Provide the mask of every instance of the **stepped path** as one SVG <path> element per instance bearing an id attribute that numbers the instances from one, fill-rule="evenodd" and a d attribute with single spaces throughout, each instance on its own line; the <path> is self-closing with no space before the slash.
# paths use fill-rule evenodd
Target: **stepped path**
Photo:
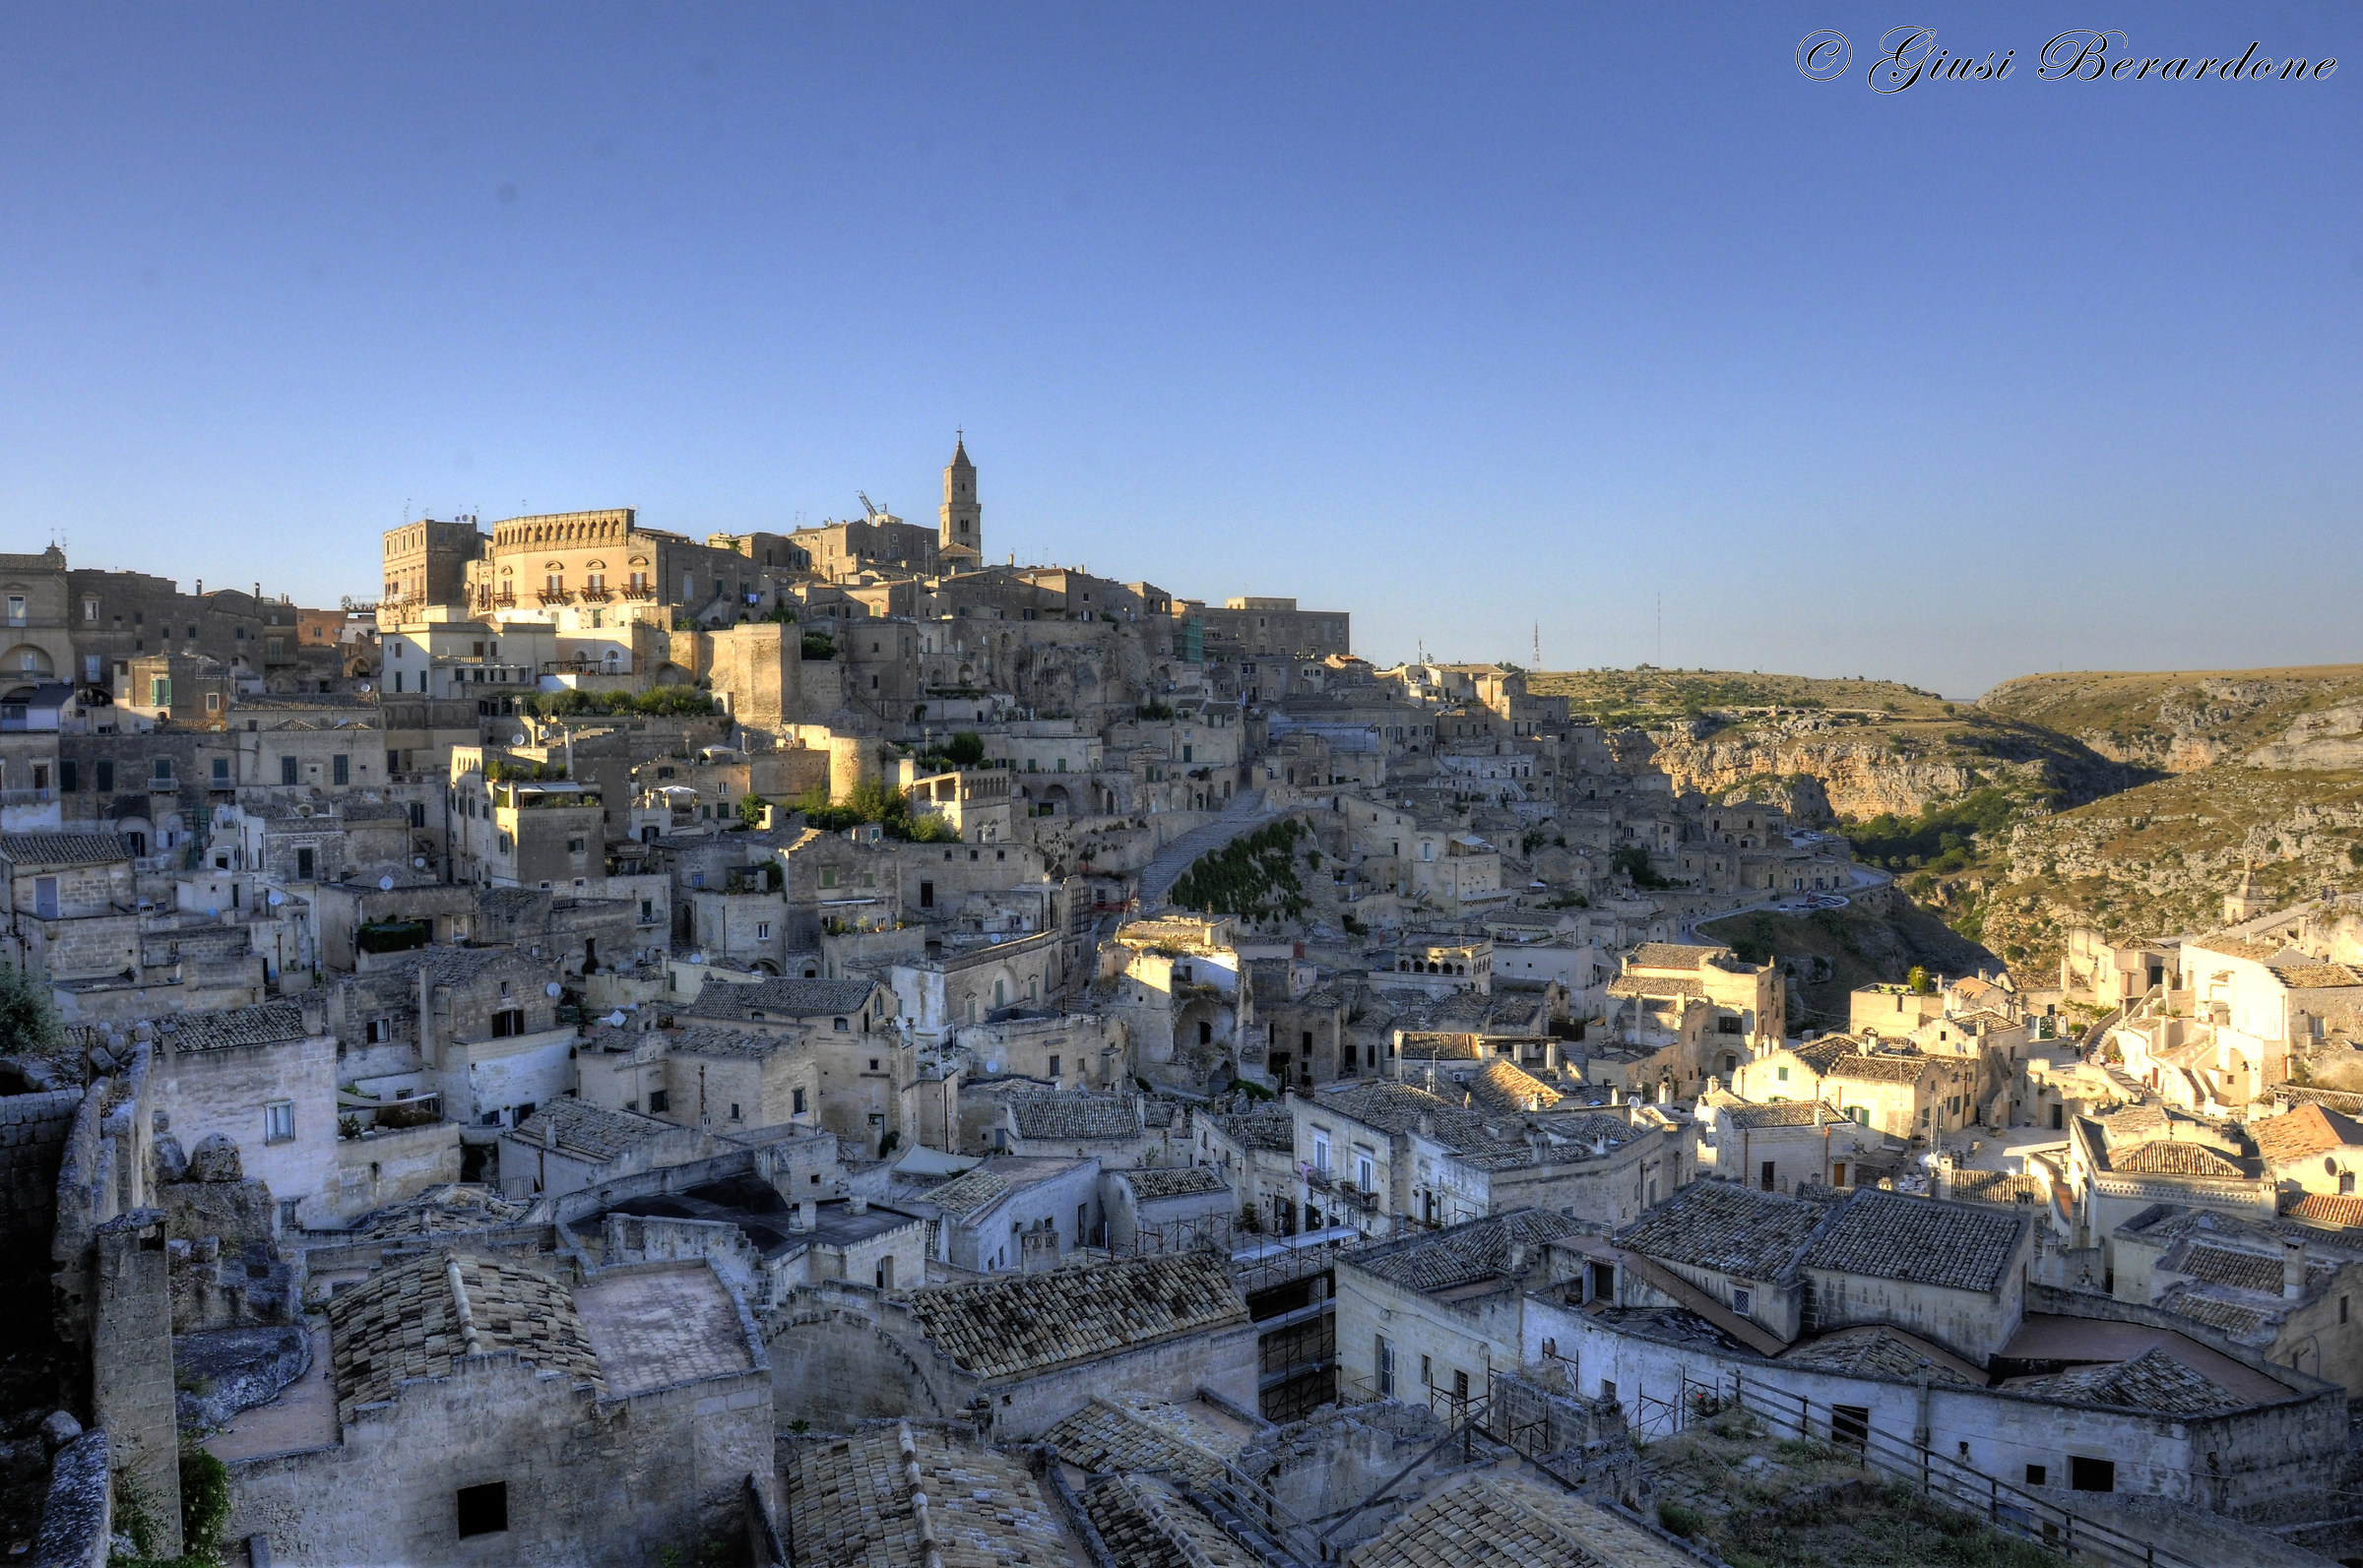
<path id="1" fill-rule="evenodd" d="M 1218 819 L 1181 836 L 1165 847 L 1141 872 L 1138 895 L 1140 909 L 1145 912 L 1162 905 L 1174 884 L 1201 856 L 1275 819 L 1279 813 L 1266 809 L 1261 791 L 1235 795 Z"/>

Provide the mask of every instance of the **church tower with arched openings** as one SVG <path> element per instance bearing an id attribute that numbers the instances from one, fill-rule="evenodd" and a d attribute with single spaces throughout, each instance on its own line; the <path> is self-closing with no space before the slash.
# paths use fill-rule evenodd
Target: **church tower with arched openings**
<path id="1" fill-rule="evenodd" d="M 983 563 L 980 502 L 977 497 L 977 470 L 965 451 L 963 433 L 956 435 L 955 453 L 943 471 L 943 499 L 940 510 L 938 554 L 944 571 L 973 569 Z"/>

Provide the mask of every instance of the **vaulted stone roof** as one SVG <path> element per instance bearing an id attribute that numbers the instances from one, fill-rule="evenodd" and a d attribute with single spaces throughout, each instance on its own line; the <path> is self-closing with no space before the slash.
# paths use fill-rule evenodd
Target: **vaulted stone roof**
<path id="1" fill-rule="evenodd" d="M 1513 1114 L 1551 1109 L 1565 1098 L 1552 1087 L 1508 1061 L 1496 1057 L 1465 1078 L 1455 1075 L 1478 1108 L 1497 1114 Z"/>
<path id="2" fill-rule="evenodd" d="M 1885 1326 L 1872 1325 L 1842 1330 L 1794 1348 L 1779 1358 L 1785 1364 L 1851 1373 L 1863 1373 L 1908 1379 L 1926 1375 L 1936 1380 L 1984 1387 L 1983 1379 L 1958 1358 Z"/>
<path id="3" fill-rule="evenodd" d="M 502 1227 L 522 1223 L 531 1205 L 506 1199 L 490 1186 L 469 1183 L 448 1183 L 430 1187 L 415 1196 L 374 1211 L 353 1222 L 351 1233 L 377 1239 L 463 1232 Z"/>
<path id="4" fill-rule="evenodd" d="M 1183 1334 L 1207 1332 L 1249 1322 L 1245 1304 L 1232 1285 L 1227 1259 L 1209 1253 L 1189 1252 L 1050 1271 L 912 1293 L 907 1300 L 922 1332 L 961 1365 L 989 1380 L 1032 1373 Z"/>
<path id="5" fill-rule="evenodd" d="M 571 1385 L 606 1392 L 605 1378 L 566 1286 L 553 1278 L 510 1262 L 444 1249 L 391 1265 L 330 1297 L 331 1357 L 341 1421 L 351 1423 L 359 1407 L 394 1400 L 405 1380 L 448 1376 L 467 1354 L 515 1350 L 523 1362 L 566 1376 Z"/>

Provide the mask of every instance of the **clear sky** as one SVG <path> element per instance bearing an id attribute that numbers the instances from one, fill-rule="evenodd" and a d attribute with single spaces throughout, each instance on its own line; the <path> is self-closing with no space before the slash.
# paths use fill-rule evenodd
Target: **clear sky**
<path id="1" fill-rule="evenodd" d="M 377 593 L 379 533 L 408 517 L 635 505 L 646 523 L 698 535 L 860 514 L 856 490 L 931 524 L 955 426 L 967 428 L 992 556 L 1085 565 L 1195 596 L 1273 593 L 1351 611 L 1366 655 L 1529 659 L 1536 622 L 1547 668 L 1657 663 L 1891 676 L 1960 696 L 2033 668 L 2228 666 L 2357 659 L 2359 307 L 2363 307 L 2363 12 L 2350 5 L 1886 7 L 1827 3 L 1724 7 L 1287 6 L 13 6 L 0 11 L 0 498 L 18 550 L 63 535 L 74 562 L 246 584 L 317 603 Z M 2327 81 L 2039 81 L 2037 55 L 2065 28 L 2124 28 L 2137 57 L 2341 56 Z M 1910 21 L 1954 55 L 2016 51 L 2010 78 L 1871 90 L 1881 34 Z M 1846 77 L 1807 81 L 1794 54 L 1819 28 L 1852 38 Z"/>

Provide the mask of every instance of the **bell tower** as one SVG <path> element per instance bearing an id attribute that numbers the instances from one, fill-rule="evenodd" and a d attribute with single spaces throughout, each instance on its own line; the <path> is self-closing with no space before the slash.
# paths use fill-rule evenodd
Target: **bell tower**
<path id="1" fill-rule="evenodd" d="M 964 433 L 956 433 L 955 453 L 943 471 L 943 500 L 940 511 L 938 551 L 943 570 L 972 569 L 982 563 L 981 505 L 977 497 L 977 470 L 965 452 Z"/>

